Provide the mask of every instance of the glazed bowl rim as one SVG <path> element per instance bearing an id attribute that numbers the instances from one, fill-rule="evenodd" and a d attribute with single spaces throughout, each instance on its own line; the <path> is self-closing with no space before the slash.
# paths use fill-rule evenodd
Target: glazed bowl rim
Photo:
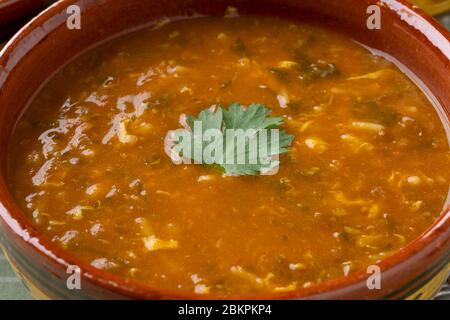
<path id="1" fill-rule="evenodd" d="M 234 294 L 228 295 L 214 294 L 198 295 L 190 292 L 167 289 L 155 288 L 144 283 L 116 275 L 104 270 L 97 269 L 73 255 L 68 251 L 61 248 L 36 229 L 16 203 L 5 181 L 5 185 L 0 185 L 5 197 L 9 197 L 10 203 L 5 203 L 5 199 L 0 199 L 0 216 L 13 235 L 17 236 L 37 253 L 49 258 L 61 268 L 66 268 L 70 265 L 79 266 L 82 271 L 82 275 L 96 285 L 131 298 L 152 298 L 156 296 L 179 299 L 254 299 L 319 298 L 325 295 L 339 296 L 339 292 L 349 290 L 366 280 L 368 275 L 364 270 L 353 273 L 348 276 L 329 280 L 315 284 L 308 288 L 303 288 L 281 293 L 243 294 Z M 441 214 L 431 226 L 420 236 L 392 255 L 377 264 L 385 273 L 395 267 L 406 266 L 418 252 L 431 245 L 438 237 L 440 232 L 444 231 L 447 235 L 445 241 L 449 241 L 450 235 L 450 206 L 443 210 Z M 0 52 L 0 68 L 7 62 L 8 58 L 24 37 L 63 9 L 78 0 L 59 0 L 51 5 L 19 30 Z M 430 25 L 447 39 L 450 39 L 450 33 L 422 10 L 404 0 L 392 0 L 413 11 L 415 15 L 427 21 Z M 426 36 L 422 43 L 429 38 L 425 35 L 426 30 L 419 30 L 421 35 Z M 0 90 L 7 81 L 8 74 L 5 81 L 0 84 Z M 33 46 L 27 54 L 33 54 Z M 20 58 L 16 64 L 20 64 Z M 399 16 L 395 18 L 401 20 Z"/>
<path id="2" fill-rule="evenodd" d="M 11 35 L 15 28 L 17 28 L 19 23 L 24 23 L 27 18 L 29 19 L 33 13 L 37 13 L 39 9 L 43 9 L 45 4 L 49 4 L 51 0 L 0 0 L 0 33 L 4 35 Z M 1 30 L 4 28 L 6 30 Z"/>

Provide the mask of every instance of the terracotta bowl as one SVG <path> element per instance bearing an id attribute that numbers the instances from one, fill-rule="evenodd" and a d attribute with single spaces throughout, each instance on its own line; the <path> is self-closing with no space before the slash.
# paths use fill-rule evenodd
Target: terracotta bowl
<path id="1" fill-rule="evenodd" d="M 31 13 L 35 10 L 43 6 L 44 4 L 50 2 L 47 0 L 0 0 L 0 26 L 1 26 L 14 21 Z"/>
<path id="2" fill-rule="evenodd" d="M 382 290 L 369 290 L 367 286 L 368 273 L 364 272 L 353 273 L 349 276 L 315 285 L 309 288 L 286 293 L 243 296 L 196 295 L 150 287 L 94 268 L 63 250 L 37 231 L 16 204 L 8 189 L 6 175 L 8 144 L 16 122 L 34 94 L 56 70 L 88 48 L 109 38 L 150 23 L 163 16 L 188 16 L 195 13 L 221 16 L 229 5 L 237 7 L 242 14 L 248 13 L 266 15 L 275 14 L 295 19 L 310 19 L 319 20 L 333 29 L 339 29 L 361 43 L 385 52 L 396 58 L 414 73 L 429 89 L 441 106 L 445 121 L 449 121 L 450 111 L 450 54 L 449 33 L 423 12 L 405 1 L 395 0 L 302 0 L 228 0 L 105 0 L 101 1 L 81 0 L 67 0 L 56 3 L 32 21 L 13 38 L 1 52 L 0 61 L 0 233 L 2 246 L 11 263 L 27 284 L 35 296 L 51 298 L 144 298 L 151 299 L 174 298 L 255 298 L 261 299 L 282 298 L 334 299 L 431 298 L 449 273 L 450 239 L 450 208 L 443 211 L 439 219 L 419 238 L 380 264 L 382 272 Z M 82 13 L 82 30 L 68 30 L 66 26 L 66 8 L 74 4 L 80 6 Z M 379 4 L 381 8 L 382 26 L 380 30 L 368 30 L 366 25 L 368 5 Z M 68 265 L 78 265 L 82 272 L 82 290 L 68 290 L 66 284 Z"/>

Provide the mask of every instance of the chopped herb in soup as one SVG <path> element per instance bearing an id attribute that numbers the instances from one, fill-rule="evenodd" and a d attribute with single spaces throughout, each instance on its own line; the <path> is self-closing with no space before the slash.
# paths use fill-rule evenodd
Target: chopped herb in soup
<path id="1" fill-rule="evenodd" d="M 289 291 L 302 288 L 359 271 L 388 257 L 416 238 L 432 224 L 442 211 L 449 190 L 450 172 L 450 155 L 447 135 L 435 109 L 419 88 L 393 64 L 338 33 L 318 26 L 275 18 L 259 17 L 207 18 L 173 21 L 127 35 L 88 52 L 61 70 L 38 94 L 16 126 L 9 161 L 9 179 L 11 190 L 35 227 L 64 249 L 97 268 L 156 287 L 203 294 L 245 294 Z M 275 174 L 263 175 L 259 169 L 241 175 L 218 164 L 175 164 L 167 154 L 165 138 L 169 131 L 179 128 L 192 129 L 186 122 L 203 117 L 220 130 L 229 123 L 244 123 L 249 129 L 276 128 L 280 131 L 279 168 Z M 223 118 L 215 119 L 220 106 Z"/>

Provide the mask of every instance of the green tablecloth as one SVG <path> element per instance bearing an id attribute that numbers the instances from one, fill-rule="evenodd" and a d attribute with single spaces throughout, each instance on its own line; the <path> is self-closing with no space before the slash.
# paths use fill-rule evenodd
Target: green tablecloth
<path id="1" fill-rule="evenodd" d="M 27 292 L 25 287 L 21 281 L 14 273 L 9 265 L 9 264 L 5 257 L 0 253 L 0 300 L 11 299 L 21 299 L 19 300 L 27 299 L 31 299 L 31 295 Z"/>
<path id="2" fill-rule="evenodd" d="M 16 277 L 4 256 L 0 253 L 0 300 L 11 299 L 31 299 L 31 295 L 27 292 L 23 283 Z M 450 13 L 440 17 L 439 19 L 450 31 Z M 2 45 L 0 40 L 0 49 Z"/>

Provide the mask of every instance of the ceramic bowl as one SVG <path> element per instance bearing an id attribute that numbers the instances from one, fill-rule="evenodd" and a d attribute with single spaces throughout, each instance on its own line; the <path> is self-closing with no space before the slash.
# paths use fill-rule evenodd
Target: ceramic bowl
<path id="1" fill-rule="evenodd" d="M 449 33 L 425 13 L 405 1 L 397 0 L 302 0 L 213 0 L 105 0 L 101 1 L 81 0 L 62 0 L 53 5 L 25 26 L 3 49 L 0 56 L 0 233 L 2 245 L 8 259 L 36 297 L 58 299 L 142 298 L 147 299 L 179 298 L 194 299 L 198 298 L 319 299 L 390 299 L 417 298 L 426 299 L 433 296 L 449 274 L 450 238 L 450 215 L 449 208 L 443 211 L 438 220 L 417 239 L 395 254 L 379 264 L 382 272 L 382 286 L 380 290 L 369 290 L 367 285 L 368 273 L 357 272 L 345 277 L 325 282 L 292 292 L 246 296 L 197 295 L 151 287 L 96 269 L 60 248 L 36 230 L 16 204 L 9 190 L 6 175 L 8 146 L 15 123 L 36 92 L 55 71 L 88 48 L 113 37 L 152 22 L 164 16 L 187 16 L 197 13 L 222 16 L 227 6 L 236 6 L 242 14 L 278 15 L 293 19 L 308 19 L 319 20 L 331 28 L 338 29 L 365 45 L 382 51 L 396 58 L 423 82 L 441 106 L 440 111 L 448 123 L 450 112 L 450 54 Z M 74 4 L 82 8 L 81 30 L 68 30 L 66 24 L 67 8 Z M 382 29 L 369 30 L 367 26 L 368 10 L 369 5 L 378 5 L 381 11 Z M 69 290 L 66 284 L 70 264 L 81 267 L 81 290 Z"/>
<path id="2" fill-rule="evenodd" d="M 50 2 L 47 0 L 0 0 L 0 26 L 7 24 L 23 17 L 37 9 L 43 6 L 44 4 Z"/>

